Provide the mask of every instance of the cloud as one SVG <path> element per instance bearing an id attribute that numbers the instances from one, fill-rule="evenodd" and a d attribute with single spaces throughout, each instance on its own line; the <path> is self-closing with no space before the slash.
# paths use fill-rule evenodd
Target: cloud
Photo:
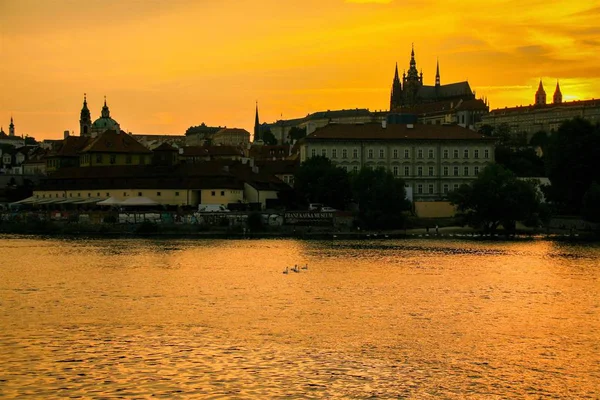
<path id="1" fill-rule="evenodd" d="M 388 4 L 393 2 L 393 0 L 346 0 L 347 3 L 362 4 Z"/>

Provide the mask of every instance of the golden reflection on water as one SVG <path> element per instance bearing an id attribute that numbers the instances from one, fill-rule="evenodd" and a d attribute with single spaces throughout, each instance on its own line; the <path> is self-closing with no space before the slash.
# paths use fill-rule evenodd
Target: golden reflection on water
<path id="1" fill-rule="evenodd" d="M 600 383 L 600 273 L 600 247 L 538 240 L 517 242 L 485 242 L 452 240 L 319 241 L 270 240 L 65 240 L 3 237 L 0 270 L 0 397 L 111 397 L 296 398 L 598 398 Z M 299 273 L 281 273 L 295 264 L 309 266 Z"/>

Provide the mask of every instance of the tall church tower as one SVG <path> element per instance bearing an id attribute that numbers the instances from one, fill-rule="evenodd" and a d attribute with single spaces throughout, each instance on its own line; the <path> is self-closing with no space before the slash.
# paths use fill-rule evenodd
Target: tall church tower
<path id="1" fill-rule="evenodd" d="M 261 128 L 259 120 L 258 105 L 257 101 L 256 104 L 255 118 L 254 131 L 254 136 L 253 141 L 256 142 L 263 139 L 262 136 L 261 132 Z"/>
<path id="2" fill-rule="evenodd" d="M 9 135 L 10 137 L 14 137 L 15 135 L 15 129 L 13 121 L 13 117 L 11 115 L 11 121 L 9 127 Z"/>
<path id="3" fill-rule="evenodd" d="M 391 111 L 402 106 L 402 88 L 398 72 L 398 66 L 396 62 L 395 73 L 392 86 L 390 102 L 390 111 Z"/>
<path id="4" fill-rule="evenodd" d="M 441 84 L 439 68 L 439 59 L 437 62 L 436 69 L 436 73 L 435 84 L 436 88 L 439 88 Z"/>
<path id="5" fill-rule="evenodd" d="M 92 124 L 90 112 L 87 106 L 86 94 L 84 92 L 84 97 L 83 106 L 81 110 L 80 117 L 80 136 L 90 136 L 91 132 L 91 126 Z"/>
<path id="6" fill-rule="evenodd" d="M 553 97 L 553 102 L 554 104 L 558 104 L 562 103 L 562 93 L 561 93 L 558 80 L 557 81 L 556 88 Z"/>
<path id="7" fill-rule="evenodd" d="M 404 105 L 410 107 L 414 106 L 417 101 L 417 95 L 419 90 L 423 84 L 423 74 L 418 72 L 416 65 L 414 49 L 414 45 L 413 45 L 411 53 L 410 67 L 406 76 L 403 76 L 403 81 Z"/>
<path id="8" fill-rule="evenodd" d="M 543 87 L 542 81 L 540 78 L 540 82 L 538 88 L 538 89 L 535 95 L 535 105 L 545 105 L 546 103 L 546 93 Z"/>

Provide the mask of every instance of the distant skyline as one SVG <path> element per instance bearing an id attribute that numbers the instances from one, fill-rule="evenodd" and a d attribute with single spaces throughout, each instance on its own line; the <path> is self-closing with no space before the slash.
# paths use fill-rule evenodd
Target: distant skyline
<path id="1" fill-rule="evenodd" d="M 112 115 L 126 132 L 156 134 L 183 134 L 189 126 L 202 124 L 244 128 L 252 133 L 256 100 L 262 122 L 301 117 L 316 111 L 355 108 L 387 110 L 395 63 L 401 71 L 408 68 L 411 46 L 414 42 L 418 70 L 423 70 L 425 84 L 434 84 L 436 62 L 439 58 L 442 85 L 467 79 L 479 97 L 487 96 L 493 108 L 532 104 L 540 78 L 550 101 L 558 78 L 565 102 L 600 97 L 600 26 L 600 7 L 596 1 L 571 1 L 509 0 L 484 2 L 465 0 L 458 6 L 452 2 L 403 0 L 219 0 L 85 0 L 0 0 L 0 124 L 7 133 L 12 114 L 18 136 L 23 133 L 42 139 L 60 139 L 65 129 L 79 133 L 79 114 L 85 92 L 93 120 L 99 117 L 105 94 Z"/>

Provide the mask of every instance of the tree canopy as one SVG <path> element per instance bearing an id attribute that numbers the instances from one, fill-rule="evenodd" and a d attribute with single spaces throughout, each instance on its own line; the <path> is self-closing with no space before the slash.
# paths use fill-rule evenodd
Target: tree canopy
<path id="1" fill-rule="evenodd" d="M 267 145 L 277 145 L 277 140 L 273 134 L 270 129 L 266 129 L 263 133 L 262 131 L 262 138 L 263 142 Z"/>
<path id="2" fill-rule="evenodd" d="M 327 157 L 319 156 L 315 156 L 310 158 L 301 164 L 296 173 L 294 183 L 294 187 L 299 197 L 303 200 L 305 204 L 312 203 L 320 203 L 338 209 L 344 209 L 349 202 L 351 197 L 351 190 L 349 176 L 345 169 L 334 166 Z"/>
<path id="3" fill-rule="evenodd" d="M 289 132 L 288 135 L 290 139 L 290 141 L 298 140 L 303 138 L 306 136 L 307 132 L 306 128 L 304 128 L 292 127 Z"/>
<path id="4" fill-rule="evenodd" d="M 404 181 L 395 177 L 390 171 L 383 168 L 372 169 L 370 168 L 362 168 L 359 172 L 351 175 L 351 182 L 354 202 L 358 203 L 359 209 L 359 213 L 358 218 L 361 225 L 368 228 L 380 229 L 403 228 L 405 217 L 403 212 L 410 209 L 410 204 L 406 198 L 406 193 Z"/>
<path id="5" fill-rule="evenodd" d="M 592 125 L 589 121 L 579 118 L 564 122 L 550 137 L 545 154 L 546 171 L 551 182 L 551 186 L 548 191 L 549 199 L 557 204 L 561 212 L 578 214 L 581 210 L 584 195 L 589 189 L 593 181 L 600 182 L 600 124 Z"/>
<path id="6" fill-rule="evenodd" d="M 543 210 L 540 205 L 540 196 L 535 183 L 519 179 L 510 171 L 498 164 L 492 164 L 487 166 L 471 185 L 462 185 L 456 190 L 449 193 L 449 198 L 452 204 L 457 206 L 458 212 L 464 216 L 467 224 L 473 227 L 482 229 L 486 232 L 494 233 L 501 224 L 506 230 L 513 230 L 517 221 L 526 221 L 531 223 L 538 222 Z"/>

